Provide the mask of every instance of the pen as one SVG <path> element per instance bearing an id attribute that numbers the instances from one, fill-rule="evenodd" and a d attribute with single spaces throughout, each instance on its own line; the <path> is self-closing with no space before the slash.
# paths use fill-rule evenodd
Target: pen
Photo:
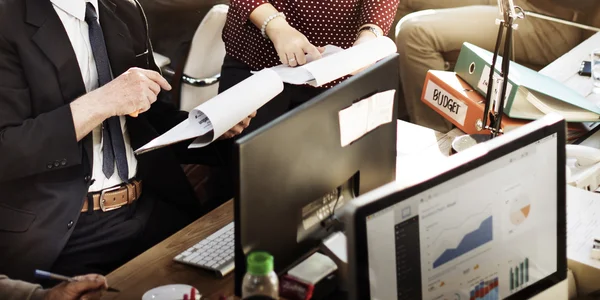
<path id="1" fill-rule="evenodd" d="M 35 274 L 34 274 L 36 278 L 45 279 L 51 279 L 61 281 L 74 282 L 78 280 L 76 280 L 70 277 L 65 276 L 48 272 L 46 271 L 39 270 L 35 270 Z M 120 291 L 114 288 L 110 287 L 106 291 L 113 292 L 120 292 Z"/>

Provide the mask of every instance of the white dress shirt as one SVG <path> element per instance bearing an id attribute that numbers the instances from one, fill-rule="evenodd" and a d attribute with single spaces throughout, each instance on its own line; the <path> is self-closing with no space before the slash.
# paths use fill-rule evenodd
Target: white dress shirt
<path id="1" fill-rule="evenodd" d="M 85 20 L 86 3 L 90 2 L 95 8 L 99 18 L 98 0 L 51 0 L 52 4 L 62 23 L 66 31 L 76 56 L 87 93 L 98 88 L 98 76 L 95 62 L 90 44 L 88 26 Z M 123 183 L 118 174 L 116 165 L 111 177 L 107 178 L 102 171 L 103 160 L 102 141 L 102 130 L 100 125 L 93 130 L 93 170 L 92 175 L 93 183 L 88 190 L 91 192 L 99 191 Z M 120 121 L 124 139 L 130 179 L 135 176 L 137 168 L 137 161 L 130 143 L 129 135 L 126 129 L 126 121 L 125 117 L 121 116 Z"/>

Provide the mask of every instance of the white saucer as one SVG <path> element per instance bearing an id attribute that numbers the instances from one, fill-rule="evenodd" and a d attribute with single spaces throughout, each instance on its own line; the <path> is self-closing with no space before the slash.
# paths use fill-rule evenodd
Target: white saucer
<path id="1" fill-rule="evenodd" d="M 172 284 L 154 288 L 148 291 L 142 296 L 142 300 L 182 300 L 184 294 L 188 294 L 189 297 L 192 287 L 193 286 L 182 284 Z M 201 296 L 196 288 L 196 299 L 189 299 L 192 300 L 197 300 L 201 299 Z"/>

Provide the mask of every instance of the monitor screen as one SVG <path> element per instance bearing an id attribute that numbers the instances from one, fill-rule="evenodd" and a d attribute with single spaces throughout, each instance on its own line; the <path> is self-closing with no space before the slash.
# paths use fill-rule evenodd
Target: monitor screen
<path id="1" fill-rule="evenodd" d="M 558 136 L 554 133 L 532 143 L 520 146 L 515 150 L 438 184 L 380 211 L 366 215 L 366 227 L 370 293 L 372 299 L 449 299 L 453 300 L 474 299 L 494 300 L 507 298 L 557 271 L 557 209 L 557 150 Z"/>

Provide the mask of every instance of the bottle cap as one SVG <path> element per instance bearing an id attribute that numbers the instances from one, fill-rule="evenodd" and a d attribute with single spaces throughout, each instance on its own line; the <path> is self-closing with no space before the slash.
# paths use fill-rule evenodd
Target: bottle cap
<path id="1" fill-rule="evenodd" d="M 256 275 L 260 275 L 258 276 L 266 275 L 271 272 L 274 268 L 274 260 L 273 256 L 266 252 L 253 252 L 248 255 L 247 260 L 247 270 L 249 274 Z"/>

